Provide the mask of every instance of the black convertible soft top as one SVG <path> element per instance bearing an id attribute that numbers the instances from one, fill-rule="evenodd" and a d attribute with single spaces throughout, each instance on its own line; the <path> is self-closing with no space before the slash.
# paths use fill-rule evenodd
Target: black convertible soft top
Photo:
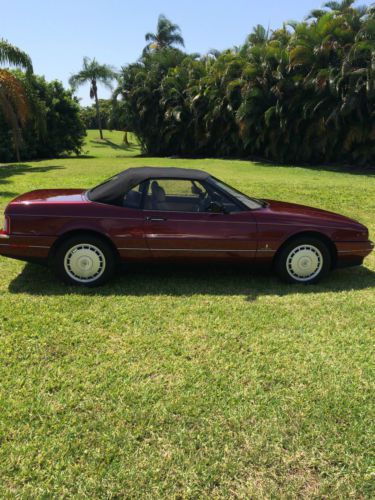
<path id="1" fill-rule="evenodd" d="M 122 196 L 134 187 L 144 181 L 151 179 L 173 178 L 174 179 L 188 179 L 202 181 L 210 177 L 210 174 L 200 170 L 171 167 L 140 167 L 138 168 L 130 168 L 118 174 L 92 189 L 88 193 L 88 198 L 92 201 L 107 203 L 112 202 Z"/>

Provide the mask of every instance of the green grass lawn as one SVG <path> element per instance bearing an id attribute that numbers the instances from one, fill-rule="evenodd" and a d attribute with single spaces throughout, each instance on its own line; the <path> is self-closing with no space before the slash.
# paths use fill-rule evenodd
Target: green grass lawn
<path id="1" fill-rule="evenodd" d="M 370 255 L 363 267 L 335 271 L 318 286 L 284 285 L 271 275 L 227 267 L 194 268 L 147 266 L 125 268 L 113 282 L 99 289 L 82 289 L 61 285 L 44 267 L 0 258 L 0 498 L 375 498 L 374 421 L 375 254 Z M 0 206 L 1 212 L 11 198 L 30 189 L 60 187 L 89 187 L 129 166 L 172 165 L 204 169 L 249 194 L 307 204 L 352 216 L 370 227 L 371 237 L 375 239 L 375 175 L 309 168 L 281 167 L 243 161 L 160 159 L 138 157 L 138 146 L 121 147 L 121 132 L 106 133 L 107 142 L 97 141 L 98 132 L 89 132 L 84 158 L 65 158 L 0 167 Z"/>

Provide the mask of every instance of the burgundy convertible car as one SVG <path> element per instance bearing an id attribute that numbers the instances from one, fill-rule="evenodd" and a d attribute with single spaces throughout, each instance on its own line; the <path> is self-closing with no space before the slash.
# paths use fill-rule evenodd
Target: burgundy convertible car
<path id="1" fill-rule="evenodd" d="M 27 193 L 11 201 L 5 211 L 5 227 L 0 233 L 0 254 L 11 258 L 48 263 L 65 282 L 89 286 L 102 284 L 110 278 L 118 262 L 145 261 L 221 261 L 251 263 L 266 263 L 272 265 L 280 277 L 287 282 L 315 283 L 334 267 L 360 265 L 373 248 L 373 243 L 369 241 L 367 228 L 354 220 L 331 212 L 289 203 L 251 198 L 203 171 L 188 169 L 144 167 L 127 169 L 91 190 L 72 189 L 37 190 Z"/>

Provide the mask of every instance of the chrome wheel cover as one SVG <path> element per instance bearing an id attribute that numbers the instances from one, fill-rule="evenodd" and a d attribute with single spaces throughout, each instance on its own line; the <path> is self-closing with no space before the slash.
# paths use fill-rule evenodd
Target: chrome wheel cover
<path id="1" fill-rule="evenodd" d="M 313 279 L 321 272 L 323 265 L 323 256 L 320 250 L 316 246 L 306 244 L 304 245 L 300 245 L 294 248 L 289 254 L 286 261 L 286 266 L 288 274 L 296 281 L 305 282 Z"/>
<path id="2" fill-rule="evenodd" d="M 64 259 L 64 268 L 69 277 L 75 281 L 81 283 L 90 283 L 95 281 L 101 277 L 105 270 L 106 266 L 106 261 L 103 252 L 97 247 L 91 244 L 81 243 L 70 248 L 67 252 Z"/>

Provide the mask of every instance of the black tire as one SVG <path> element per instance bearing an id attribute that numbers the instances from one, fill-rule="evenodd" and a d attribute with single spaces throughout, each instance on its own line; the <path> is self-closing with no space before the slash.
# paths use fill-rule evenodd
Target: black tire
<path id="1" fill-rule="evenodd" d="M 331 269 L 332 257 L 329 249 L 325 243 L 318 238 L 301 236 L 295 238 L 286 244 L 281 248 L 276 256 L 275 263 L 275 269 L 281 280 L 288 283 L 311 284 L 316 283 L 326 276 Z"/>
<path id="2" fill-rule="evenodd" d="M 104 240 L 99 237 L 83 233 L 80 235 L 74 236 L 61 242 L 58 246 L 51 260 L 51 266 L 58 278 L 68 284 L 89 287 L 94 287 L 102 285 L 108 281 L 113 275 L 117 264 L 117 257 L 111 246 Z M 82 277 L 86 273 L 88 277 Z M 81 254 L 76 254 L 78 250 Z M 92 274 L 90 277 L 90 270 Z"/>

